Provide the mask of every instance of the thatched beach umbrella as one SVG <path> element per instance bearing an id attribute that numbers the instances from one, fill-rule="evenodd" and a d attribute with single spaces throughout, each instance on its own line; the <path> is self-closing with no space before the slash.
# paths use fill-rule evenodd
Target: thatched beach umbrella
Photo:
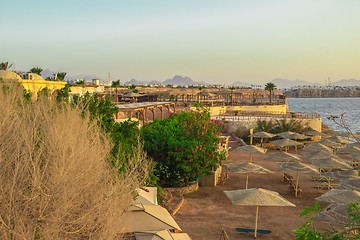
<path id="1" fill-rule="evenodd" d="M 297 142 L 286 138 L 287 139 L 283 139 L 272 141 L 269 142 L 273 144 L 273 145 L 281 147 L 285 147 L 285 151 L 287 151 L 287 147 L 292 146 L 299 146 L 304 144 L 300 143 Z"/>
<path id="2" fill-rule="evenodd" d="M 349 142 L 349 140 L 341 137 L 339 136 L 334 136 L 332 137 L 326 138 L 326 139 L 331 141 L 334 142 L 342 144 L 345 144 Z"/>
<path id="3" fill-rule="evenodd" d="M 288 152 L 281 152 L 277 153 L 267 154 L 264 159 L 265 160 L 279 161 L 283 162 L 296 161 L 302 161 L 299 155 L 287 153 Z"/>
<path id="4" fill-rule="evenodd" d="M 315 166 L 321 169 L 338 169 L 351 170 L 352 168 L 347 164 L 341 161 L 339 161 L 337 157 L 328 157 L 330 158 L 319 159 L 315 159 L 311 160 L 311 163 Z"/>
<path id="5" fill-rule="evenodd" d="M 258 210 L 259 206 L 290 206 L 294 207 L 296 206 L 284 198 L 278 193 L 273 191 L 267 190 L 260 188 L 250 188 L 252 189 L 238 190 L 228 191 L 224 191 L 225 195 L 231 200 L 233 205 L 252 206 L 256 206 L 255 229 L 255 238 L 257 235 Z"/>
<path id="6" fill-rule="evenodd" d="M 354 178 L 359 178 L 359 172 L 355 170 L 346 170 L 344 171 L 337 171 L 325 173 L 322 175 L 326 175 L 324 176 L 340 180 L 344 180 Z"/>
<path id="7" fill-rule="evenodd" d="M 262 166 L 247 162 L 243 162 L 245 163 L 236 163 L 224 164 L 231 172 L 238 173 L 245 173 L 246 175 L 246 185 L 245 189 L 249 188 L 248 187 L 248 174 L 251 173 L 263 173 L 261 174 L 268 173 L 273 173 L 273 172 L 263 167 Z"/>
<path id="8" fill-rule="evenodd" d="M 304 132 L 304 135 L 311 136 L 327 136 L 325 134 L 315 130 L 312 130 Z"/>
<path id="9" fill-rule="evenodd" d="M 334 151 L 332 149 L 321 144 L 322 143 L 314 142 L 316 143 L 312 143 L 307 145 L 303 148 L 301 149 L 304 151 L 317 151 L 322 150 L 332 152 Z"/>
<path id="10" fill-rule="evenodd" d="M 333 156 L 337 156 L 332 153 L 333 152 L 322 150 L 318 150 L 320 151 L 308 152 L 301 153 L 304 157 L 311 160 L 312 159 L 322 159 L 327 158 Z"/>
<path id="11" fill-rule="evenodd" d="M 264 132 L 259 132 L 249 135 L 249 137 L 257 138 L 261 138 L 261 146 L 264 138 L 265 138 L 269 139 L 275 137 L 275 135 L 270 133 Z"/>
<path id="12" fill-rule="evenodd" d="M 323 132 L 321 133 L 331 136 L 337 136 L 341 134 L 337 131 L 331 129 Z"/>
<path id="13" fill-rule="evenodd" d="M 275 135 L 280 137 L 283 138 L 289 138 L 289 136 L 295 134 L 295 132 L 287 131 L 288 132 L 284 132 L 276 134 Z"/>
<path id="14" fill-rule="evenodd" d="M 332 204 L 327 207 L 321 212 L 315 216 L 314 216 L 313 220 L 318 221 L 341 224 L 347 224 L 351 221 L 348 217 L 347 208 L 348 210 L 348 205 L 346 204 Z"/>
<path id="15" fill-rule="evenodd" d="M 298 182 L 300 173 L 305 174 L 318 174 L 319 172 L 317 169 L 310 165 L 298 162 L 286 162 L 282 163 L 277 163 L 278 165 L 278 170 L 279 172 L 283 172 L 287 171 L 292 172 L 297 174 L 296 181 L 295 197 L 296 195 L 297 197 L 298 187 Z"/>
<path id="16" fill-rule="evenodd" d="M 344 148 L 338 149 L 338 153 L 341 153 L 354 154 L 360 153 L 360 147 L 352 146 L 348 147 L 346 147 Z"/>
<path id="17" fill-rule="evenodd" d="M 357 202 L 360 198 L 360 192 L 355 190 L 335 189 L 333 189 L 329 191 L 316 198 L 315 199 L 319 201 L 323 201 L 332 203 L 341 204 L 348 204 L 353 202 Z"/>
<path id="18" fill-rule="evenodd" d="M 135 200 L 134 203 L 138 204 L 153 205 L 157 205 L 157 187 L 147 187 L 143 189 L 140 188 L 136 189 L 138 195 Z"/>
<path id="19" fill-rule="evenodd" d="M 302 140 L 307 139 L 310 137 L 302 134 L 296 133 L 293 134 L 289 135 L 287 138 L 296 140 Z"/>
<path id="20" fill-rule="evenodd" d="M 244 146 L 241 146 L 235 149 L 234 151 L 239 152 L 249 153 L 250 155 L 249 163 L 250 162 L 252 162 L 252 155 L 253 153 L 258 154 L 265 154 L 267 150 L 267 149 L 259 147 L 252 145 L 248 145 Z"/>
<path id="21" fill-rule="evenodd" d="M 342 144 L 340 143 L 335 142 L 331 141 L 327 138 L 316 142 L 314 143 L 319 143 L 325 146 L 333 148 L 338 148 L 342 147 Z"/>
<path id="22" fill-rule="evenodd" d="M 360 178 L 353 178 L 351 179 L 340 181 L 339 185 L 335 188 L 337 189 L 349 189 L 360 191 Z"/>

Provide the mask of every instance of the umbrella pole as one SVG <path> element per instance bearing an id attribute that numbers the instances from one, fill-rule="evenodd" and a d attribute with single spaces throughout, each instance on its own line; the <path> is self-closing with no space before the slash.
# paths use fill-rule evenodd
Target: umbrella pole
<path id="1" fill-rule="evenodd" d="M 258 215 L 258 207 L 260 206 L 256 206 L 256 212 L 255 227 L 255 239 L 257 236 L 257 229 Z"/>
<path id="2" fill-rule="evenodd" d="M 332 178 L 328 177 L 328 191 L 330 189 L 331 185 L 331 179 Z"/>
<path id="3" fill-rule="evenodd" d="M 252 153 L 250 153 L 250 161 L 249 161 L 251 164 L 252 160 Z"/>
<path id="4" fill-rule="evenodd" d="M 298 189 L 298 183 L 299 177 L 299 173 L 297 173 L 296 183 L 295 194 L 296 198 L 297 197 Z"/>
<path id="5" fill-rule="evenodd" d="M 248 173 L 246 173 L 246 189 L 248 189 Z"/>

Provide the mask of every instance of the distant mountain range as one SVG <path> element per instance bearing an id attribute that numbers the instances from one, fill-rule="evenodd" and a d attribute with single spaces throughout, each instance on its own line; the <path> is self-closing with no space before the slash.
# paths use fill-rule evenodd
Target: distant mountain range
<path id="1" fill-rule="evenodd" d="M 127 85 L 132 84 L 134 85 L 143 84 L 161 84 L 168 85 L 166 84 L 175 85 L 213 85 L 203 81 L 201 82 L 197 82 L 186 76 L 175 75 L 173 78 L 163 81 L 154 80 L 148 81 L 132 79 L 124 83 Z M 270 81 L 275 84 L 278 89 L 288 89 L 295 86 L 308 85 L 317 86 L 321 86 L 322 84 L 301 80 L 292 80 L 280 78 L 277 78 Z M 360 80 L 354 79 L 344 79 L 336 82 L 331 82 L 331 85 L 338 86 L 360 86 Z M 91 81 L 93 79 L 102 79 L 95 75 L 80 75 L 70 76 L 66 75 L 65 79 L 70 80 L 83 79 L 87 81 Z M 250 87 L 254 85 L 260 85 L 264 86 L 266 84 L 258 84 L 239 81 L 226 85 L 230 86 L 237 86 Z M 52 77 L 54 76 L 55 72 L 48 69 L 44 69 L 41 74 L 43 78 Z"/>

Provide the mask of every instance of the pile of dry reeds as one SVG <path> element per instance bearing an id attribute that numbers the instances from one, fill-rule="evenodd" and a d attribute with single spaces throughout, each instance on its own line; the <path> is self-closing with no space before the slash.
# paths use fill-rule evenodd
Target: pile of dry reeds
<path id="1" fill-rule="evenodd" d="M 111 239 L 118 238 L 124 221 L 124 210 L 132 200 L 134 196 L 133 190 L 138 186 L 141 175 L 148 170 L 144 155 L 139 150 L 135 151 L 134 156 L 128 169 L 119 174 L 118 170 L 111 167 L 107 160 L 111 145 L 107 138 L 96 125 L 87 119 L 82 118 L 78 109 L 57 103 L 48 99 L 40 99 L 28 103 L 24 102 L 21 88 L 14 87 L 10 89 L 4 88 L 0 84 L 0 239 Z"/>

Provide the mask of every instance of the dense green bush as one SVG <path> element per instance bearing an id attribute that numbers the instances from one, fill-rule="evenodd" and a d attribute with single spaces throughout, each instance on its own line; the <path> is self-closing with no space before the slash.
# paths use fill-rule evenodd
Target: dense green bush
<path id="1" fill-rule="evenodd" d="M 219 163 L 225 159 L 225 152 L 220 153 L 218 145 L 220 141 L 219 137 L 222 126 L 216 123 L 210 119 L 210 112 L 201 110 L 194 112 L 186 112 L 182 111 L 173 115 L 168 119 L 161 120 L 157 119 L 153 122 L 142 128 L 142 137 L 144 141 L 144 148 L 155 163 L 154 170 L 155 175 L 159 178 L 159 185 L 173 187 L 182 186 L 202 175 L 210 174 L 211 171 L 217 168 Z"/>

